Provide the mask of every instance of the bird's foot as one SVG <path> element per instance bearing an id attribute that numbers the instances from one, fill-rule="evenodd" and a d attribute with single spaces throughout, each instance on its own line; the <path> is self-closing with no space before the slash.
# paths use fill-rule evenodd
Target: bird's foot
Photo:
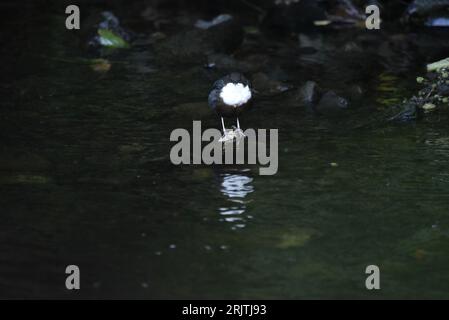
<path id="1" fill-rule="evenodd" d="M 246 136 L 240 128 L 236 128 L 234 127 L 231 129 L 226 129 L 226 131 L 223 136 L 219 139 L 219 142 L 224 142 L 233 141 L 235 138 L 238 142 L 239 141 Z"/>
<path id="2" fill-rule="evenodd" d="M 246 137 L 246 136 L 243 131 L 242 129 L 238 128 L 234 128 L 234 134 L 237 139 L 240 139 Z"/>
<path id="3" fill-rule="evenodd" d="M 236 137 L 235 135 L 235 131 L 232 129 L 226 129 L 226 130 L 223 135 L 219 140 L 219 142 L 223 142 L 224 143 L 230 141 L 234 141 L 232 140 Z"/>

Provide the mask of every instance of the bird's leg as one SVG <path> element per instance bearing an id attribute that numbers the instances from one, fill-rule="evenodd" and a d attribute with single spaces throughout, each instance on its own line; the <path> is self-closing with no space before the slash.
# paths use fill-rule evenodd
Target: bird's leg
<path id="1" fill-rule="evenodd" d="M 226 129 L 224 124 L 224 120 L 222 116 L 221 119 L 223 129 L 223 133 L 225 136 L 226 132 Z"/>
<path id="2" fill-rule="evenodd" d="M 245 137 L 245 135 L 241 129 L 240 126 L 239 119 L 237 118 L 236 117 L 237 121 L 236 119 L 237 123 L 237 128 L 236 132 L 239 136 L 244 137 Z"/>
<path id="3" fill-rule="evenodd" d="M 221 119 L 223 130 L 223 135 L 219 140 L 219 142 L 225 142 L 232 141 L 234 138 L 233 131 L 231 130 L 228 132 L 227 132 L 224 124 L 224 120 L 222 116 Z"/>

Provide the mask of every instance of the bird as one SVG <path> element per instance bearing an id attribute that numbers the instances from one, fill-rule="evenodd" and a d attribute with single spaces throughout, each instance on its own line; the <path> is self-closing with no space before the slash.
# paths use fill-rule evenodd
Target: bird
<path id="1" fill-rule="evenodd" d="M 240 73 L 234 72 L 223 77 L 215 82 L 211 91 L 208 97 L 208 103 L 210 108 L 220 117 L 223 130 L 223 140 L 227 134 L 224 121 L 224 118 L 235 118 L 237 126 L 236 133 L 244 135 L 240 127 L 239 117 L 242 113 L 250 108 L 252 104 L 253 92 L 250 82 L 246 79 L 244 75 Z"/>

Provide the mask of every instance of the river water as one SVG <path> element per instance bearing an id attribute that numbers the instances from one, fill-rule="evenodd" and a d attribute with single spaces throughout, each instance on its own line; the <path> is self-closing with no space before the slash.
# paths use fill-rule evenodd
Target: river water
<path id="1" fill-rule="evenodd" d="M 146 44 L 138 44 L 107 57 L 112 66 L 108 72 L 99 72 L 83 61 L 92 58 L 62 28 L 65 18 L 49 15 L 4 20 L 14 34 L 3 34 L 0 55 L 2 63 L 0 131 L 0 296 L 11 298 L 275 298 L 447 298 L 449 291 L 449 132 L 447 114 L 442 113 L 427 120 L 403 124 L 392 124 L 382 120 L 383 110 L 413 94 L 415 78 L 429 58 L 414 51 L 407 52 L 410 63 L 399 66 L 389 60 L 404 62 L 404 49 L 389 54 L 386 63 L 373 45 L 361 46 L 367 55 L 358 54 L 347 69 L 350 58 L 298 55 L 282 48 L 282 44 L 266 49 L 264 55 L 274 54 L 288 76 L 288 84 L 298 87 L 307 80 L 317 81 L 322 86 L 348 94 L 350 87 L 361 87 L 364 93 L 342 117 L 315 117 L 303 112 L 282 94 L 260 96 L 251 112 L 240 120 L 243 128 L 279 128 L 279 172 L 272 176 L 259 176 L 257 166 L 171 165 L 169 133 L 176 128 L 192 129 L 192 120 L 201 120 L 204 128 L 220 128 L 219 119 L 207 108 L 207 93 L 219 72 L 206 69 L 202 65 L 164 65 Z M 81 273 L 81 291 L 68 291 L 65 287 L 65 267 L 72 264 L 79 266 Z M 381 290 L 368 291 L 365 287 L 365 267 L 373 264 L 379 266 L 381 273 Z M 320 39 L 326 43 L 345 42 L 349 36 L 333 34 Z M 339 56 L 338 44 L 332 54 Z M 331 57 L 336 63 L 325 64 Z"/>

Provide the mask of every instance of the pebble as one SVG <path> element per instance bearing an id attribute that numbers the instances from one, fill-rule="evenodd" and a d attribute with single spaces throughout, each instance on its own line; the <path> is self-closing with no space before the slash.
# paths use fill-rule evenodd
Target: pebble
<path id="1" fill-rule="evenodd" d="M 437 107 L 433 104 L 431 103 L 427 103 L 423 105 L 422 109 L 426 111 L 430 111 L 436 108 Z"/>

